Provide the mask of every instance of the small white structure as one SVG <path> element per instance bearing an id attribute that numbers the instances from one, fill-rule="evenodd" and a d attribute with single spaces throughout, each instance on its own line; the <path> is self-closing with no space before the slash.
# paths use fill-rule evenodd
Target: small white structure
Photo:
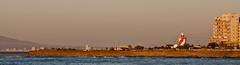
<path id="1" fill-rule="evenodd" d="M 41 50 L 42 50 L 46 49 L 43 47 L 38 48 Z"/>
<path id="2" fill-rule="evenodd" d="M 85 50 L 83 51 L 90 51 L 91 49 L 91 48 L 88 44 L 85 46 Z"/>
<path id="3" fill-rule="evenodd" d="M 33 51 L 37 50 L 36 47 L 33 47 L 32 46 L 31 51 Z"/>
<path id="4" fill-rule="evenodd" d="M 132 45 L 128 45 L 126 46 L 118 46 L 114 47 L 114 50 L 121 51 L 126 50 L 130 50 L 132 47 Z"/>
<path id="5" fill-rule="evenodd" d="M 178 44 L 174 44 L 171 48 L 177 48 L 178 46 Z"/>

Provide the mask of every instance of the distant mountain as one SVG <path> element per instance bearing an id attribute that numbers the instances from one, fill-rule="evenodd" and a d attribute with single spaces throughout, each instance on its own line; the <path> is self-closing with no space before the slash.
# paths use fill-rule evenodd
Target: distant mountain
<path id="1" fill-rule="evenodd" d="M 43 45 L 33 42 L 29 41 L 24 41 L 11 38 L 3 36 L 0 36 L 0 49 L 13 48 L 31 48 L 33 46 L 38 46 L 36 47 L 43 46 Z"/>

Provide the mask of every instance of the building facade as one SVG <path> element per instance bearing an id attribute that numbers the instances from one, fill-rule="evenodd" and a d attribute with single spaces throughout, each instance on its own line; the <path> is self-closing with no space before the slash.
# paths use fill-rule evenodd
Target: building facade
<path id="1" fill-rule="evenodd" d="M 221 46 L 230 46 L 235 47 L 239 45 L 240 43 L 240 18 L 239 14 L 231 12 L 230 13 L 226 13 L 221 16 L 219 16 L 215 18 L 215 22 L 213 24 L 213 31 L 212 35 L 209 40 L 209 43 L 216 43 Z"/>

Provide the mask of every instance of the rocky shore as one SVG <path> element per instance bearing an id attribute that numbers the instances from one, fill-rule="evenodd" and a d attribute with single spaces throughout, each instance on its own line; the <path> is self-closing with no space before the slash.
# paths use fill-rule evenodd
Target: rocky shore
<path id="1" fill-rule="evenodd" d="M 36 56 L 57 57 L 73 57 L 77 56 L 88 57 L 163 57 L 184 58 L 240 58 L 240 51 L 199 51 L 181 50 L 147 50 L 123 51 L 103 51 L 105 50 L 99 51 L 69 51 L 65 51 L 47 50 L 43 50 L 41 51 L 32 51 L 28 54 L 25 56 Z"/>

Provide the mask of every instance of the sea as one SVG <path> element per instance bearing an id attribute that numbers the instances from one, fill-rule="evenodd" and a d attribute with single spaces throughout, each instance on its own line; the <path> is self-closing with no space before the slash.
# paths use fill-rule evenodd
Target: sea
<path id="1" fill-rule="evenodd" d="M 172 58 L 154 57 L 33 57 L 15 56 L 3 56 L 1 57 L 0 58 L 0 65 L 240 65 L 240 58 Z"/>
<path id="2" fill-rule="evenodd" d="M 0 60 L 0 65 L 240 65 L 240 59 L 232 58 L 159 58 L 141 57 L 104 57 L 1 57 Z"/>

